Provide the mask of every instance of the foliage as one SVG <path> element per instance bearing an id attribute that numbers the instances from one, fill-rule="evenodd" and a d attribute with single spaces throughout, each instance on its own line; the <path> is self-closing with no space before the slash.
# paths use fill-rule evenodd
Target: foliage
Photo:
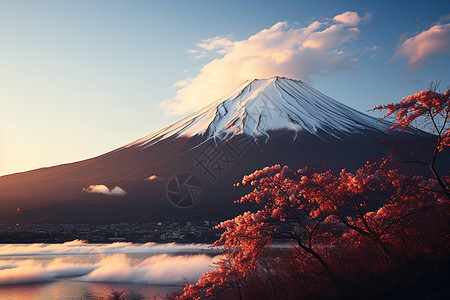
<path id="1" fill-rule="evenodd" d="M 125 290 L 117 290 L 113 289 L 106 299 L 111 300 L 140 300 L 145 298 L 142 295 L 138 294 L 133 294 L 129 295 Z"/>
<path id="2" fill-rule="evenodd" d="M 393 103 L 374 107 L 375 110 L 388 110 L 388 111 L 384 118 L 392 115 L 396 115 L 394 120 L 398 122 L 393 125 L 392 129 L 398 128 L 400 127 L 404 129 L 409 127 L 414 121 L 416 126 L 423 127 L 431 123 L 437 135 L 446 137 L 442 142 L 448 146 L 448 125 L 447 123 L 449 115 L 449 104 L 450 90 L 446 91 L 444 94 L 436 92 L 434 88 L 429 89 L 431 90 L 423 90 L 415 94 L 405 97 L 398 103 Z M 439 119 L 445 120 L 441 123 Z M 420 117 L 424 117 L 426 119 L 420 119 Z"/>
<path id="3" fill-rule="evenodd" d="M 214 245 L 224 249 L 224 258 L 218 262 L 215 270 L 203 275 L 195 285 L 187 285 L 179 299 L 198 299 L 211 297 L 216 299 L 255 298 L 259 299 L 281 297 L 287 299 L 302 296 L 306 298 L 343 297 L 355 297 L 355 284 L 388 285 L 385 274 L 408 276 L 399 270 L 417 257 L 425 255 L 429 260 L 438 260 L 450 255 L 450 237 L 448 185 L 448 178 L 438 176 L 435 171 L 436 155 L 449 145 L 448 115 L 449 111 L 449 91 L 442 95 L 433 91 L 423 91 L 403 99 L 400 103 L 376 107 L 376 109 L 388 109 L 387 116 L 395 114 L 397 123 L 392 129 L 400 127 L 406 128 L 414 121 L 418 122 L 420 117 L 424 117 L 421 122 L 431 121 L 437 131 L 432 162 L 428 164 L 436 177 L 429 179 L 414 174 L 402 173 L 391 159 L 383 159 L 378 162 L 368 162 L 354 173 L 343 169 L 340 173 L 304 168 L 296 171 L 277 165 L 259 170 L 245 177 L 238 186 L 252 186 L 254 190 L 241 198 L 237 203 L 251 203 L 259 205 L 260 209 L 255 212 L 247 212 L 233 219 L 221 223 L 215 228 L 224 232 Z M 279 240 L 293 243 L 289 248 L 278 248 L 274 242 Z"/>
<path id="4" fill-rule="evenodd" d="M 450 200 L 449 184 L 448 177 L 443 177 L 439 175 L 436 168 L 437 155 L 450 145 L 450 89 L 443 93 L 436 92 L 437 84 L 431 84 L 430 89 L 421 91 L 417 93 L 404 98 L 398 103 L 376 106 L 373 110 L 388 110 L 384 118 L 391 116 L 395 116 L 394 121 L 396 122 L 391 129 L 402 128 L 402 130 L 411 129 L 410 125 L 414 123 L 416 129 L 420 128 L 431 131 L 435 134 L 432 138 L 434 145 L 434 149 L 430 160 L 428 161 L 415 157 L 414 162 L 427 166 L 431 171 L 449 200 Z"/>

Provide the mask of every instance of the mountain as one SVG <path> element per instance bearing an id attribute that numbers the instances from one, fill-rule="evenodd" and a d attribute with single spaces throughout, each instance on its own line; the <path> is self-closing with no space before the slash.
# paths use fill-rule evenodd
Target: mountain
<path id="1" fill-rule="evenodd" d="M 220 100 L 153 134 L 147 136 L 129 145 L 129 146 L 138 145 L 148 146 L 164 138 L 175 136 L 184 137 L 191 137 L 197 135 L 201 135 L 221 141 L 227 140 L 236 135 L 244 135 L 256 139 L 263 136 L 269 138 L 272 131 L 290 131 L 296 133 L 304 131 L 317 136 L 329 135 L 338 137 L 344 134 L 363 133 L 368 130 L 383 132 L 389 132 L 390 124 L 361 113 L 330 98 L 301 81 L 278 77 L 268 79 L 260 80 L 256 79 L 237 91 L 225 100 Z"/>
<path id="2" fill-rule="evenodd" d="M 404 144 L 412 140 L 412 135 L 389 130 L 391 124 L 359 112 L 328 97 L 301 81 L 278 77 L 254 80 L 244 85 L 234 93 L 154 133 L 108 153 L 87 160 L 0 177 L 0 222 L 84 223 L 140 222 L 169 220 L 173 221 L 198 220 L 221 220 L 232 217 L 246 208 L 232 203 L 249 190 L 234 189 L 233 184 L 239 182 L 243 176 L 268 165 L 285 164 L 293 168 L 308 166 L 318 167 L 323 166 L 336 170 L 343 168 L 354 170 L 368 160 L 378 159 L 389 151 L 385 144 Z"/>

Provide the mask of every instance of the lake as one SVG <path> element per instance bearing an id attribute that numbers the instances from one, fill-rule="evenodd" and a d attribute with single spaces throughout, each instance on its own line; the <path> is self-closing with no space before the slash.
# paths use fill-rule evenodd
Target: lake
<path id="1" fill-rule="evenodd" d="M 113 290 L 124 291 L 129 294 L 138 294 L 143 295 L 145 299 L 152 299 L 156 296 L 163 296 L 174 291 L 181 290 L 186 282 L 193 283 L 204 273 L 212 269 L 213 262 L 220 254 L 217 250 L 211 249 L 210 245 L 204 244 L 158 244 L 154 243 L 138 244 L 120 242 L 111 244 L 90 244 L 83 241 L 78 240 L 61 244 L 6 244 L 0 245 L 0 299 L 93 299 L 106 298 Z"/>

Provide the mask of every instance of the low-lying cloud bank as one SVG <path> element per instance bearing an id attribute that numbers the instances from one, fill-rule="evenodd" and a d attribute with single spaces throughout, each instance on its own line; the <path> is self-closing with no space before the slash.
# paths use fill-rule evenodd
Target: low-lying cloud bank
<path id="1" fill-rule="evenodd" d="M 196 282 L 204 273 L 210 271 L 212 267 L 212 257 L 203 254 L 197 255 L 172 256 L 167 254 L 163 254 L 150 257 L 138 263 L 133 263 L 132 259 L 127 257 L 123 254 L 118 254 L 104 258 L 98 265 L 98 268 L 78 280 L 93 282 L 136 283 L 145 284 L 170 285 L 183 285 L 186 281 L 192 283 Z"/>
<path id="2" fill-rule="evenodd" d="M 224 257 L 220 250 L 211 248 L 209 244 L 177 244 L 173 243 L 161 244 L 152 243 L 138 244 L 119 242 L 111 244 L 89 244 L 81 240 L 76 240 L 62 244 L 32 244 L 0 245 L 0 286 L 16 284 L 49 282 L 69 276 L 71 281 L 118 283 L 131 283 L 161 285 L 177 285 L 182 286 L 186 283 L 195 283 L 205 273 L 214 269 L 214 262 Z M 294 247 L 294 243 L 271 245 L 276 248 Z M 28 255 L 29 259 L 22 259 Z"/>
<path id="3" fill-rule="evenodd" d="M 205 252 L 214 253 L 215 251 L 207 244 L 178 244 L 172 243 L 162 244 L 154 243 L 136 244 L 125 242 L 118 242 L 110 244 L 90 244 L 81 240 L 76 240 L 60 244 L 10 244 L 0 245 L 0 258 L 3 256 L 26 255 L 69 255 L 92 254 L 143 254 L 184 253 L 194 253 Z"/>
<path id="4" fill-rule="evenodd" d="M 142 245 L 123 243 L 117 243 L 109 245 L 97 245 L 85 244 L 77 242 L 58 245 L 45 245 L 41 244 L 27 245 L 10 245 L 0 246 L 0 252 L 3 256 L 0 260 L 0 285 L 48 282 L 64 277 L 74 277 L 70 280 L 90 282 L 130 283 L 167 285 L 182 285 L 186 282 L 194 283 L 200 278 L 202 274 L 211 270 L 214 258 L 207 254 L 177 255 L 172 254 L 177 252 L 188 251 L 197 252 L 203 249 L 207 250 L 206 245 L 177 245 L 173 244 L 161 245 L 150 243 Z M 26 255 L 49 254 L 60 255 L 64 254 L 64 257 L 57 257 L 51 260 L 30 258 L 25 260 L 9 255 L 20 255 Z M 88 257 L 87 261 L 80 258 L 77 254 L 92 254 L 95 253 L 114 253 Z M 132 254 L 141 253 L 149 253 L 148 257 L 128 255 L 124 253 Z M 163 254 L 153 254 L 158 252 Z"/>

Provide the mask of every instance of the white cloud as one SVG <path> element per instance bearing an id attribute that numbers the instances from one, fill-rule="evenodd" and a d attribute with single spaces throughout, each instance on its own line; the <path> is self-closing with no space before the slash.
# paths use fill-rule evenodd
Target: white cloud
<path id="1" fill-rule="evenodd" d="M 160 106 L 169 114 L 180 114 L 200 108 L 229 94 L 243 82 L 257 78 L 267 78 L 275 76 L 282 76 L 299 79 L 309 82 L 313 77 L 332 73 L 354 70 L 358 61 L 347 51 L 346 44 L 357 39 L 360 31 L 353 25 L 370 15 L 361 18 L 355 13 L 351 13 L 352 17 L 358 16 L 358 21 L 351 21 L 343 22 L 344 18 L 340 17 L 340 21 L 332 20 L 316 21 L 304 27 L 286 22 L 279 22 L 274 25 L 255 34 L 244 40 L 233 41 L 227 38 L 216 37 L 203 41 L 197 45 L 200 49 L 198 53 L 204 56 L 204 51 L 208 50 L 216 56 L 222 54 L 220 58 L 214 59 L 202 67 L 199 73 L 195 76 L 181 80 L 175 86 L 179 88 L 174 99 L 162 102 Z"/>
<path id="2" fill-rule="evenodd" d="M 413 70 L 417 70 L 423 67 L 427 63 L 431 61 L 436 55 L 441 54 L 445 55 L 450 53 L 450 24 L 439 24 L 432 27 L 402 42 L 398 48 L 394 57 L 403 57 L 407 59 L 409 67 Z"/>
<path id="3" fill-rule="evenodd" d="M 80 281 L 97 282 L 137 283 L 144 284 L 173 285 L 182 285 L 187 281 L 190 283 L 194 283 L 205 273 L 212 269 L 212 258 L 204 254 L 192 255 L 182 255 L 174 256 L 162 254 L 149 257 L 143 261 L 137 263 L 123 254 L 116 254 L 105 258 L 97 264 L 98 266 L 95 270 L 83 277 L 79 278 Z"/>
<path id="4" fill-rule="evenodd" d="M 365 52 L 373 52 L 379 50 L 379 47 L 376 45 L 375 45 L 371 47 L 366 47 L 365 50 Z"/>
<path id="5" fill-rule="evenodd" d="M 334 21 L 342 23 L 347 25 L 354 26 L 358 25 L 361 21 L 369 21 L 372 19 L 372 15 L 369 13 L 364 13 L 366 14 L 362 17 L 359 16 L 358 13 L 349 11 L 342 14 L 338 15 L 333 18 Z"/>
<path id="6" fill-rule="evenodd" d="M 29 244 L 0 244 L 0 256 L 8 257 L 0 261 L 0 286 L 5 285 L 44 282 L 50 282 L 69 276 L 73 281 L 96 282 L 152 284 L 165 285 L 178 285 L 183 286 L 186 282 L 195 283 L 204 273 L 215 269 L 214 264 L 224 258 L 222 249 L 206 244 L 181 244 L 171 243 L 161 244 L 155 243 L 135 244 L 127 242 L 118 242 L 110 244 L 91 244 L 81 240 L 76 240 L 60 244 L 45 244 L 41 243 Z M 53 256 L 55 259 L 41 259 L 41 255 Z M 81 259 L 82 255 L 87 255 L 90 259 Z M 288 244 L 279 247 L 285 248 L 293 246 Z"/>
<path id="7" fill-rule="evenodd" d="M 303 43 L 303 47 L 315 49 L 319 50 L 324 49 L 330 49 L 334 47 L 334 46 L 352 39 L 355 39 L 359 33 L 359 29 L 353 27 L 347 29 L 344 25 L 340 24 L 336 24 L 329 27 L 322 31 L 312 33 Z"/>
<path id="8" fill-rule="evenodd" d="M 10 265 L 5 268 L 0 267 L 0 285 L 11 284 L 31 283 L 44 282 L 51 281 L 54 277 L 54 273 L 48 272 L 39 264 L 33 264 L 30 260 L 22 262 L 21 264 Z"/>
<path id="9" fill-rule="evenodd" d="M 110 244 L 90 244 L 82 240 L 75 240 L 59 244 L 4 244 L 0 245 L 0 256 L 17 255 L 70 255 L 93 254 L 113 254 L 117 253 L 128 254 L 141 254 L 145 253 L 150 254 L 176 253 L 189 252 L 200 252 L 215 251 L 206 244 L 178 244 L 172 243 L 160 244 L 151 242 L 143 244 L 135 244 L 127 242 L 117 242 Z"/>
<path id="10" fill-rule="evenodd" d="M 229 49 L 229 48 L 233 46 L 233 41 L 225 37 L 218 36 L 203 40 L 195 45 L 199 48 L 197 49 L 189 49 L 186 51 L 194 56 L 191 56 L 195 59 L 199 59 L 203 58 L 208 57 L 208 55 L 212 53 L 219 54 L 225 54 Z"/>
<path id="11" fill-rule="evenodd" d="M 380 49 L 377 45 L 375 45 L 371 47 L 365 47 L 364 51 L 362 52 L 365 53 L 371 53 L 370 56 L 371 59 L 374 59 L 375 58 L 377 53 Z"/>
<path id="12" fill-rule="evenodd" d="M 207 39 L 202 41 L 202 42 L 196 44 L 198 47 L 208 51 L 215 51 L 222 54 L 226 52 L 227 49 L 233 46 L 233 42 L 229 39 L 225 37 L 221 37 L 217 36 L 216 37 Z"/>
<path id="13" fill-rule="evenodd" d="M 53 281 L 58 278 L 73 277 L 78 281 L 97 282 L 115 282 L 172 285 L 184 285 L 185 279 L 192 283 L 196 282 L 202 274 L 212 269 L 213 262 L 221 256 L 212 257 L 204 253 L 218 254 L 218 251 L 211 250 L 210 245 L 194 244 L 188 244 L 178 245 L 174 243 L 164 244 L 149 243 L 143 244 L 122 243 L 104 244 L 90 244 L 77 240 L 76 241 L 60 244 L 22 244 L 0 245 L 0 255 L 28 255 L 30 259 L 9 259 L 0 263 L 0 285 L 18 284 Z M 35 259 L 35 255 L 42 254 L 58 256 L 50 261 Z M 91 259 L 87 262 L 80 262 L 79 255 L 89 255 Z M 132 259 L 126 254 L 134 254 L 139 252 L 141 259 Z M 203 254 L 193 254 L 201 252 Z M 98 257 L 95 261 L 91 260 Z"/>
<path id="14" fill-rule="evenodd" d="M 113 196 L 122 196 L 126 195 L 126 191 L 121 188 L 117 186 L 111 189 L 104 185 L 91 185 L 87 188 L 83 188 L 83 191 L 89 193 L 98 193 Z"/>

